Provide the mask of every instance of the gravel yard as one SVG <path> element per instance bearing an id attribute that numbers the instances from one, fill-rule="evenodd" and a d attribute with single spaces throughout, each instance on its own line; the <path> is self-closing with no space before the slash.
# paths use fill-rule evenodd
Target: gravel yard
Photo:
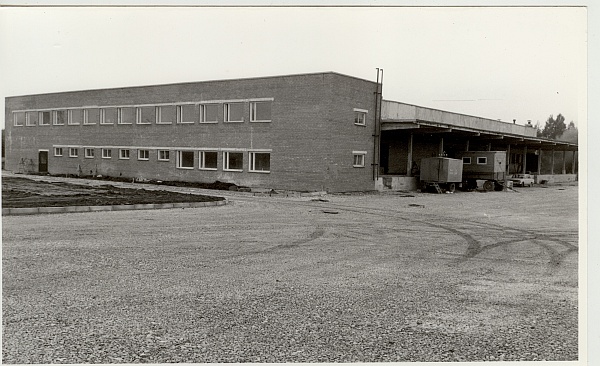
<path id="1" fill-rule="evenodd" d="M 461 192 L 443 195 L 414 193 L 404 194 L 326 195 L 321 202 L 309 197 L 231 197 L 229 205 L 219 207 L 141 211 L 122 211 L 3 217 L 2 283 L 3 287 L 3 363 L 336 362 L 578 360 L 578 186 L 519 188 L 517 192 Z"/>

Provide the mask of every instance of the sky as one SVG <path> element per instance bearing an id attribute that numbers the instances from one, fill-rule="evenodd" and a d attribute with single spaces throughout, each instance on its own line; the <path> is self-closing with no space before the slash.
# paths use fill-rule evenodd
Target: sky
<path id="1" fill-rule="evenodd" d="M 8 96 L 90 89 L 332 71 L 376 81 L 376 68 L 384 69 L 383 95 L 385 99 L 483 117 L 526 124 L 528 120 L 543 125 L 550 115 L 561 114 L 579 126 L 585 118 L 587 10 L 581 7 L 178 7 L 0 7 L 0 107 L 4 110 L 4 98 Z M 2 114 L 0 124 L 5 122 Z"/>

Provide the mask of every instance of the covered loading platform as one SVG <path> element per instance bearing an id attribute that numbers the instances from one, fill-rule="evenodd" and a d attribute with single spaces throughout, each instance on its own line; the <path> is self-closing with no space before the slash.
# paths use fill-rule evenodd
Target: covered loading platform
<path id="1" fill-rule="evenodd" d="M 383 100 L 381 109 L 380 146 L 378 173 L 376 185 L 378 189 L 416 189 L 420 162 L 423 157 L 444 156 L 457 159 L 463 151 L 506 151 L 507 156 L 506 174 L 527 173 L 534 174 L 537 182 L 547 181 L 551 182 L 572 181 L 577 180 L 577 144 L 540 138 L 535 127 L 522 125 L 433 109 L 403 103 Z"/>

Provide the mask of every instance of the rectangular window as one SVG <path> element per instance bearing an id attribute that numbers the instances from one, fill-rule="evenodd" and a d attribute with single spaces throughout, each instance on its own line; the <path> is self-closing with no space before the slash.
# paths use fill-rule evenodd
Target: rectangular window
<path id="1" fill-rule="evenodd" d="M 55 147 L 54 150 L 54 156 L 63 156 L 63 148 L 59 147 Z"/>
<path id="2" fill-rule="evenodd" d="M 249 152 L 249 161 L 250 165 L 249 172 L 257 172 L 270 173 L 270 153 L 264 152 Z"/>
<path id="3" fill-rule="evenodd" d="M 487 164 L 487 157 L 477 157 L 477 164 L 483 165 Z"/>
<path id="4" fill-rule="evenodd" d="M 69 117 L 68 124 L 71 125 L 78 125 L 82 123 L 83 119 L 83 110 L 77 109 L 75 110 L 69 110 Z"/>
<path id="5" fill-rule="evenodd" d="M 135 122 L 136 122 L 136 108 L 132 107 L 121 107 L 123 108 L 118 108 L 118 124 L 131 124 Z"/>
<path id="6" fill-rule="evenodd" d="M 172 124 L 176 119 L 176 110 L 175 106 L 161 106 L 156 108 L 156 123 L 163 124 Z"/>
<path id="7" fill-rule="evenodd" d="M 239 103 L 224 103 L 224 122 L 244 122 L 244 103 L 237 102 Z"/>
<path id="8" fill-rule="evenodd" d="M 78 148 L 75 148 L 71 147 L 70 149 L 69 147 L 69 157 L 78 157 Z"/>
<path id="9" fill-rule="evenodd" d="M 239 152 L 223 152 L 223 169 L 227 171 L 243 171 L 243 153 Z"/>
<path id="10" fill-rule="evenodd" d="M 112 157 L 112 149 L 104 148 L 102 148 L 102 158 L 105 159 L 111 159 Z"/>
<path id="11" fill-rule="evenodd" d="M 359 109 L 355 108 L 354 111 L 355 121 L 353 122 L 357 125 L 364 126 L 366 126 L 366 120 L 368 111 L 367 110 Z"/>
<path id="12" fill-rule="evenodd" d="M 145 107 L 137 107 L 136 123 L 139 124 L 150 124 L 155 121 L 156 121 L 156 108 L 154 107 L 145 106 Z"/>
<path id="13" fill-rule="evenodd" d="M 51 112 L 49 111 L 42 111 L 44 112 L 39 112 L 39 125 L 50 125 L 51 123 Z"/>
<path id="14" fill-rule="evenodd" d="M 93 125 L 99 123 L 100 115 L 100 110 L 97 108 L 88 108 L 90 109 L 85 109 L 84 112 L 83 123 L 86 125 Z"/>
<path id="15" fill-rule="evenodd" d="M 203 123 L 214 123 L 218 122 L 218 104 L 207 104 L 201 106 L 201 115 L 200 122 Z"/>
<path id="16" fill-rule="evenodd" d="M 194 167 L 194 152 L 192 151 L 178 151 L 177 154 L 177 165 L 176 163 L 177 168 L 186 169 L 193 169 Z"/>
<path id="17" fill-rule="evenodd" d="M 263 102 L 250 102 L 250 122 L 271 122 L 272 101 L 267 101 Z"/>
<path id="18" fill-rule="evenodd" d="M 53 122 L 54 125 L 64 125 L 67 120 L 68 111 L 66 110 L 56 110 L 58 111 L 54 111 Z"/>
<path id="19" fill-rule="evenodd" d="M 199 156 L 199 168 L 205 170 L 217 170 L 217 157 L 218 153 L 214 151 L 200 151 Z"/>
<path id="20" fill-rule="evenodd" d="M 30 111 L 32 112 L 26 112 L 26 126 L 36 126 L 38 121 L 38 112 L 34 112 Z"/>
<path id="21" fill-rule="evenodd" d="M 26 113 L 24 112 L 14 112 L 13 115 L 13 125 L 16 126 L 23 126 L 25 123 L 26 117 Z"/>
<path id="22" fill-rule="evenodd" d="M 364 151 L 353 151 L 353 167 L 358 168 L 366 167 L 365 166 L 365 160 L 366 152 Z"/>
<path id="23" fill-rule="evenodd" d="M 118 109 L 116 108 L 104 108 L 99 111 L 101 111 L 100 122 L 102 124 L 115 124 L 117 121 Z"/>
<path id="24" fill-rule="evenodd" d="M 194 123 L 197 119 L 197 106 L 192 104 L 188 104 L 184 105 L 181 105 L 177 106 L 177 123 Z"/>
<path id="25" fill-rule="evenodd" d="M 119 159 L 129 159 L 130 157 L 130 150 L 128 149 L 119 149 Z"/>
<path id="26" fill-rule="evenodd" d="M 85 158 L 94 158 L 95 152 L 94 148 L 85 148 L 84 153 Z"/>
<path id="27" fill-rule="evenodd" d="M 463 157 L 463 164 L 471 164 L 471 157 Z"/>
<path id="28" fill-rule="evenodd" d="M 149 160 L 149 150 L 141 149 L 139 150 L 138 151 L 138 160 Z"/>
<path id="29" fill-rule="evenodd" d="M 158 157 L 157 157 L 159 161 L 169 161 L 170 159 L 170 157 L 169 150 L 158 150 Z"/>

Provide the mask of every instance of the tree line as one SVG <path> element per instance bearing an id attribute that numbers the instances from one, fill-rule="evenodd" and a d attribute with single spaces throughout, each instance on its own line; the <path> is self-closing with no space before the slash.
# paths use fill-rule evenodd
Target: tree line
<path id="1" fill-rule="evenodd" d="M 568 126 L 565 123 L 565 117 L 559 113 L 556 118 L 552 115 L 547 119 L 542 129 L 539 123 L 535 126 L 537 130 L 537 136 L 546 138 L 551 139 L 569 142 L 577 143 L 578 137 L 578 132 L 576 127 L 573 121 L 570 122 Z"/>

